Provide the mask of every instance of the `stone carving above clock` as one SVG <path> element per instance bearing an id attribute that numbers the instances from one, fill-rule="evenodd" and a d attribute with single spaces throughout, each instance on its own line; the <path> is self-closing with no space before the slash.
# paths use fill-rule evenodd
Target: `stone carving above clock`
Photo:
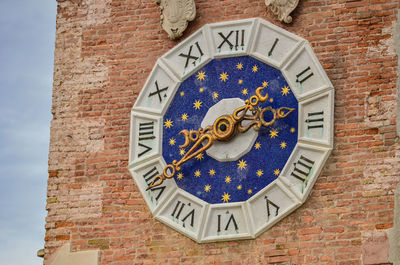
<path id="1" fill-rule="evenodd" d="M 278 19 L 286 23 L 290 23 L 292 22 L 292 18 L 289 14 L 297 7 L 299 0 L 265 0 L 265 2 L 266 6 L 270 8 L 273 13 L 278 16 Z"/>
<path id="2" fill-rule="evenodd" d="M 196 9 L 194 0 L 157 0 L 157 4 L 160 6 L 161 12 L 161 25 L 164 30 L 168 33 L 170 39 L 173 40 L 180 38 L 187 27 L 189 21 L 194 21 L 196 14 Z"/>

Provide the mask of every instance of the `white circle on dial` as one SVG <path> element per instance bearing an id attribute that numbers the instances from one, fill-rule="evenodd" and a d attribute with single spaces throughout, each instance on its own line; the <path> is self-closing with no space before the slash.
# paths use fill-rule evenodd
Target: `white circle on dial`
<path id="1" fill-rule="evenodd" d="M 231 140 L 226 142 L 216 141 L 213 144 L 206 152 L 209 156 L 221 162 L 233 161 L 237 160 L 251 150 L 258 135 L 258 132 L 251 128 L 247 132 L 243 133 L 239 133 L 235 136 Z M 204 128 L 209 125 L 213 125 L 214 121 L 219 117 L 223 115 L 229 115 L 233 113 L 235 109 L 245 105 L 245 103 L 242 99 L 238 98 L 232 98 L 228 99 L 224 99 L 220 101 L 209 109 L 204 118 L 201 124 L 201 127 Z M 246 125 L 243 121 L 242 125 Z"/>

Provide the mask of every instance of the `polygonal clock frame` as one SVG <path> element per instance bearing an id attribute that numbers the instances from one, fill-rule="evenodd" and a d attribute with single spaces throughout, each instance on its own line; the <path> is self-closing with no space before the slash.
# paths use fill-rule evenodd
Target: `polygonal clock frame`
<path id="1" fill-rule="evenodd" d="M 264 20 L 256 18 L 205 25 L 164 55 L 157 61 L 132 110 L 130 135 L 129 169 L 150 210 L 156 219 L 200 243 L 255 238 L 296 209 L 306 200 L 333 147 L 333 112 L 334 88 L 307 41 Z M 281 71 L 299 104 L 298 119 L 298 142 L 277 179 L 245 201 L 241 202 L 210 204 L 179 188 L 174 179 L 167 179 L 160 186 L 147 190 L 149 183 L 167 166 L 162 154 L 163 118 L 180 84 L 187 78 L 215 58 L 224 58 L 249 55 L 250 56 Z"/>

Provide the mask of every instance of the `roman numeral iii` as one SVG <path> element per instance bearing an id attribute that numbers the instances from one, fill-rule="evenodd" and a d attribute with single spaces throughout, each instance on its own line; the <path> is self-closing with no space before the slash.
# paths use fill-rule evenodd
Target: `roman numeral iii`
<path id="1" fill-rule="evenodd" d="M 322 111 L 318 112 L 316 112 L 308 113 L 308 118 L 304 121 L 309 125 L 307 125 L 308 130 L 312 129 L 323 128 L 324 122 L 324 112 Z"/>

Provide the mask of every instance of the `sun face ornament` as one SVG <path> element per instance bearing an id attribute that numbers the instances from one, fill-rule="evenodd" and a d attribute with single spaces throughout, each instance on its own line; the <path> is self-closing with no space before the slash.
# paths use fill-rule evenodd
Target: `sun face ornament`
<path id="1" fill-rule="evenodd" d="M 206 25 L 161 57 L 154 67 L 132 110 L 130 144 L 129 169 L 150 210 L 156 219 L 200 243 L 255 238 L 296 209 L 306 200 L 333 147 L 333 104 L 334 88 L 307 41 L 261 19 L 247 19 Z"/>

